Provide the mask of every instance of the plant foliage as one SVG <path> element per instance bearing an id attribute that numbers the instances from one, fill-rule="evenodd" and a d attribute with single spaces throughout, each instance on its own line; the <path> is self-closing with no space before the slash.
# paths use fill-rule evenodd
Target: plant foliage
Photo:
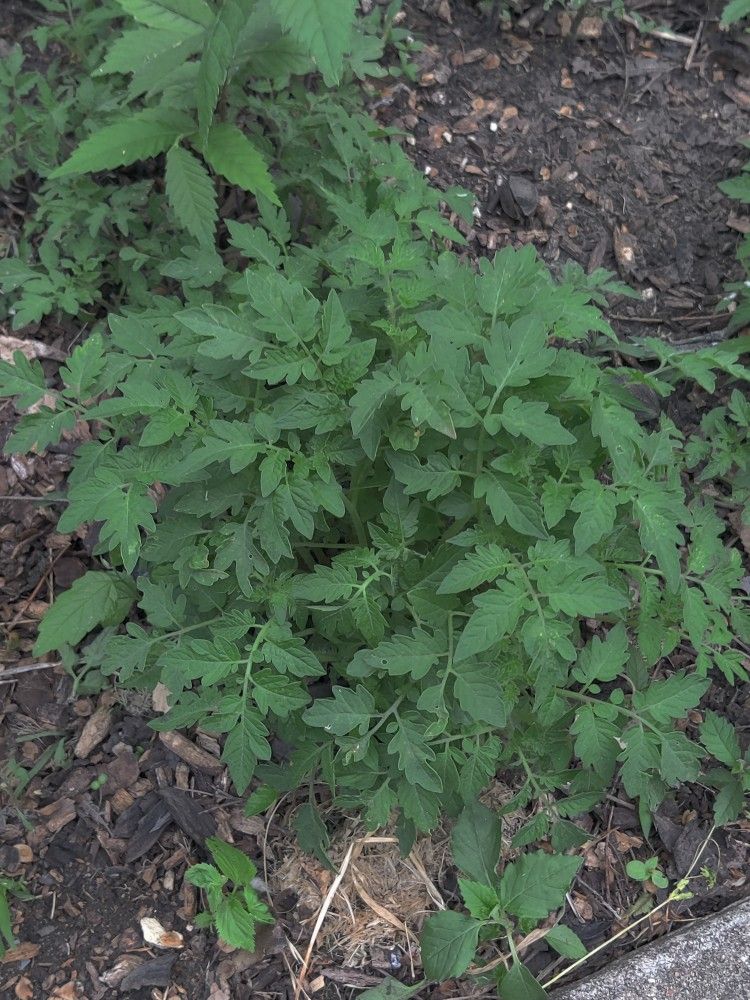
<path id="1" fill-rule="evenodd" d="M 648 831 L 653 810 L 678 784 L 703 779 L 717 790 L 716 817 L 725 822 L 741 814 L 750 768 L 730 723 L 708 712 L 698 733 L 688 725 L 714 677 L 743 682 L 750 623 L 739 552 L 726 541 L 725 508 L 742 517 L 748 499 L 747 371 L 739 361 L 742 342 L 687 355 L 652 346 L 659 367 L 626 375 L 587 344 L 615 339 L 601 311 L 607 292 L 624 291 L 603 272 L 588 276 L 570 265 L 555 280 L 530 249 L 504 250 L 473 268 L 444 246 L 463 242 L 453 222 L 472 220 L 471 198 L 463 190 L 435 191 L 342 88 L 336 95 L 295 81 L 316 66 L 329 84 L 342 78 L 347 51 L 377 57 L 372 35 L 354 28 L 353 3 L 123 0 L 103 11 L 134 19 L 103 54 L 92 88 L 105 86 L 111 110 L 50 174 L 37 225 L 60 213 L 35 250 L 4 262 L 3 281 L 18 292 L 18 326 L 55 308 L 72 312 L 117 272 L 123 296 L 72 354 L 53 385 L 39 362 L 0 363 L 0 390 L 22 413 L 7 450 L 44 449 L 85 420 L 92 437 L 77 448 L 60 532 L 96 522 L 101 566 L 60 595 L 42 624 L 35 653 L 59 650 L 95 683 L 110 677 L 122 686 L 168 689 L 170 711 L 151 724 L 160 731 L 196 726 L 223 737 L 223 758 L 240 795 L 259 779 L 247 810 L 261 811 L 281 792 L 324 784 L 335 807 L 362 810 L 370 829 L 394 819 L 403 850 L 445 814 L 458 818 L 452 843 L 467 912 L 442 912 L 427 923 L 422 942 L 426 974 L 436 978 L 463 973 L 486 936 L 527 931 L 561 905 L 579 863 L 566 853 L 586 839 L 574 820 L 597 804 L 618 778 Z M 555 853 L 532 850 L 499 872 L 499 820 L 475 801 L 502 766 L 522 775 L 512 809 L 538 799 L 542 807 L 513 840 L 519 849 L 546 840 Z M 734 390 L 693 436 L 642 406 L 638 382 L 664 400 L 686 381 L 713 390 L 719 379 Z M 214 846 L 219 875 L 199 865 L 219 932 L 229 944 L 248 939 L 247 880 L 229 872 L 226 848 Z M 328 836 L 313 790 L 295 818 L 300 842 L 327 865 Z M 75 229 L 77 205 L 104 196 L 104 212 L 69 258 L 61 256 L 65 221 Z M 499 985 L 506 1000 L 540 993 L 518 961 Z M 162 168 L 109 176 L 114 169 L 163 154 Z M 580 951 L 580 944 L 561 928 L 549 938 L 564 955 Z M 87 246 L 95 250 L 85 293 L 76 276 Z M 292 749 L 286 761 L 273 759 L 275 735 Z M 678 649 L 695 651 L 675 670 L 667 658 Z M 181 232 L 165 233 L 166 206 Z"/>

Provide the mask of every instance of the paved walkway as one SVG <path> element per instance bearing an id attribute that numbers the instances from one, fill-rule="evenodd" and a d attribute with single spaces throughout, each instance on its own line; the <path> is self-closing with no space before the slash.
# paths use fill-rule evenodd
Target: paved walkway
<path id="1" fill-rule="evenodd" d="M 562 988 L 550 994 L 550 1000 L 750 1000 L 750 898 L 706 919 L 697 921 L 684 930 L 664 937 L 624 957 L 591 977 L 568 988 Z"/>

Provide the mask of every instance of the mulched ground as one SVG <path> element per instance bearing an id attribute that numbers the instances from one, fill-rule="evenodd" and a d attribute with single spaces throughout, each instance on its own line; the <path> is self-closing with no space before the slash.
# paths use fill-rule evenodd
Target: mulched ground
<path id="1" fill-rule="evenodd" d="M 39 498 L 62 490 L 76 440 L 69 440 L 47 457 L 5 458 L 0 465 L 0 769 L 0 873 L 23 878 L 35 899 L 13 905 L 19 948 L 0 961 L 0 995 L 28 1000 L 100 1000 L 120 994 L 157 1000 L 294 997 L 293 978 L 331 877 L 318 863 L 299 854 L 288 831 L 297 802 L 292 795 L 271 816 L 246 818 L 218 759 L 220 746 L 204 733 L 155 735 L 144 723 L 157 707 L 127 693 L 97 692 L 56 664 L 28 670 L 36 625 L 51 601 L 92 565 L 89 536 L 55 533 L 57 504 Z M 463 0 L 409 6 L 406 22 L 426 44 L 415 81 L 378 82 L 369 100 L 379 121 L 402 128 L 418 165 L 440 186 L 458 183 L 477 192 L 482 209 L 468 236 L 469 257 L 532 241 L 553 268 L 573 259 L 589 272 L 600 265 L 618 271 L 643 294 L 616 306 L 624 334 L 656 333 L 674 340 L 721 337 L 728 317 L 713 315 L 723 282 L 738 277 L 733 253 L 748 220 L 716 188 L 716 181 L 736 171 L 745 156 L 737 143 L 748 128 L 750 85 L 741 55 L 705 28 L 686 71 L 689 46 L 638 34 L 620 22 L 584 22 L 585 38 L 566 42 L 558 11 L 535 11 L 490 36 L 486 21 Z M 409 934 L 398 932 L 382 911 L 399 920 L 437 899 L 456 906 L 456 872 L 442 862 L 446 832 L 441 830 L 398 870 L 399 859 L 386 859 L 395 884 L 380 885 L 366 854 L 389 846 L 365 845 L 329 915 L 334 928 L 316 949 L 306 989 L 315 998 L 348 997 L 390 971 L 409 982 L 418 917 L 408 916 Z M 634 884 L 624 873 L 628 860 L 658 855 L 671 880 L 687 873 L 710 828 L 711 795 L 694 785 L 680 790 L 658 815 L 655 835 L 645 842 L 632 804 L 618 791 L 583 823 L 590 832 L 582 873 L 569 897 L 565 920 L 593 949 L 662 895 Z M 203 859 L 202 840 L 212 832 L 233 841 L 266 868 L 278 925 L 263 936 L 256 954 L 222 951 L 211 934 L 194 929 L 197 895 L 183 877 L 187 865 Z M 749 893 L 750 824 L 743 820 L 712 836 L 701 859 L 713 874 L 690 885 L 696 895 L 598 955 L 600 965 L 633 945 Z M 46 324 L 26 341 L 52 375 L 79 332 Z M 750 732 L 750 685 L 715 684 L 705 702 Z M 362 832 L 345 818 L 329 814 L 334 862 Z M 665 4 L 659 17 L 686 38 L 695 38 L 701 12 L 679 14 Z M 491 995 L 492 989 L 467 980 L 434 988 L 430 999 Z M 156 918 L 176 947 L 162 948 L 144 941 L 141 918 Z M 525 953 L 535 971 L 550 974 L 560 966 L 542 943 Z M 515 775 L 503 774 L 488 795 L 497 805 L 512 796 Z M 0 445 L 13 427 L 12 407 L 0 408 Z M 518 814 L 508 819 L 508 834 L 530 817 Z"/>

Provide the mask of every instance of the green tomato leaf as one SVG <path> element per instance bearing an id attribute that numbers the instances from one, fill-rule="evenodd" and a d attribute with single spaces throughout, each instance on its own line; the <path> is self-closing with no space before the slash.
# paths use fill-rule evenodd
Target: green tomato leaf
<path id="1" fill-rule="evenodd" d="M 480 922 L 461 913 L 447 910 L 430 916 L 425 923 L 420 939 L 423 966 L 427 978 L 441 981 L 462 975 L 466 971 L 474 956 L 477 947 Z"/>

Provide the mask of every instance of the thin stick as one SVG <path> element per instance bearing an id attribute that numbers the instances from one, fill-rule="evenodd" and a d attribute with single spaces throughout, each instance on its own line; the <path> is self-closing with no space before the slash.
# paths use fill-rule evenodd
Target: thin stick
<path id="1" fill-rule="evenodd" d="M 635 27 L 644 34 L 648 34 L 663 40 L 670 41 L 690 47 L 693 43 L 693 38 L 673 32 L 669 29 L 647 28 L 635 18 L 626 14 L 620 18 L 626 23 Z"/>
<path id="2" fill-rule="evenodd" d="M 34 600 L 44 584 L 50 580 L 55 566 L 62 556 L 69 550 L 69 546 L 65 546 L 55 557 L 24 603 L 22 607 L 11 622 L 8 629 L 11 630 L 17 625 L 32 602 Z"/>
<path id="3" fill-rule="evenodd" d="M 341 867 L 328 892 L 319 911 L 305 955 L 304 961 L 295 985 L 294 1000 L 299 1000 L 309 968 L 315 943 L 323 923 L 336 893 L 350 864 L 355 848 L 360 842 L 356 841 L 350 845 L 344 858 Z"/>
<path id="4" fill-rule="evenodd" d="M 63 666 L 61 662 L 41 662 L 37 663 L 15 667 L 0 671 L 0 683 L 12 683 L 14 677 L 20 675 L 45 669 L 52 669 Z"/>
<path id="5" fill-rule="evenodd" d="M 661 903 L 642 917 L 622 929 L 610 938 L 599 945 L 580 959 L 543 984 L 545 990 L 583 964 L 600 951 L 604 949 L 648 919 L 671 902 L 675 901 L 673 897 L 680 891 L 679 887 L 685 885 L 692 874 L 705 849 L 710 841 L 716 828 L 713 824 L 705 839 L 696 852 L 688 872 L 679 881 L 675 890 Z"/>
<path id="6" fill-rule="evenodd" d="M 703 31 L 705 22 L 701 20 L 693 40 L 693 42 L 687 56 L 684 67 L 685 71 L 689 71 L 700 41 Z"/>

